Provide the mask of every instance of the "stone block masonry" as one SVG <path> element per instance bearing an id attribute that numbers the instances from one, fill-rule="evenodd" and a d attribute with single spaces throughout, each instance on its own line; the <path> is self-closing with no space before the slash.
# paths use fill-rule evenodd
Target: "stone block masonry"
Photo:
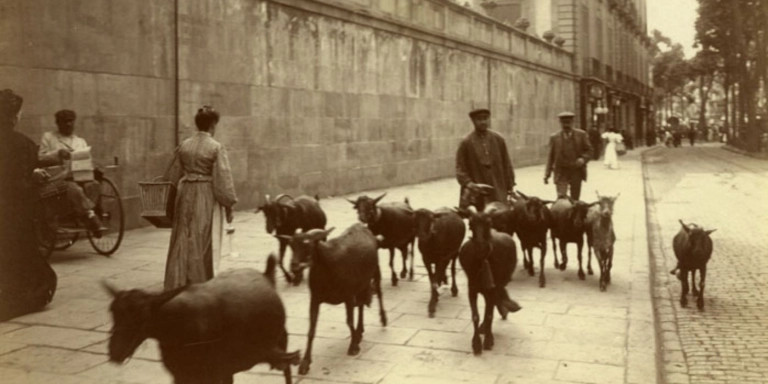
<path id="1" fill-rule="evenodd" d="M 452 175 L 457 143 L 473 128 L 466 114 L 471 108 L 490 107 L 493 112 L 492 127 L 506 137 L 514 165 L 542 163 L 549 134 L 557 130 L 557 111 L 577 108 L 572 56 L 565 51 L 446 0 L 212 0 L 116 4 L 107 0 L 86 0 L 75 3 L 46 0 L 8 0 L 1 5 L 0 84 L 25 96 L 25 111 L 19 129 L 37 141 L 45 130 L 55 129 L 53 112 L 66 107 L 78 111 L 78 133 L 89 141 L 99 162 L 110 165 L 117 156 L 121 166 L 113 172 L 128 209 L 128 226 L 140 226 L 137 182 L 162 174 L 176 144 L 194 132 L 194 113 L 203 103 L 215 106 L 223 116 L 215 136 L 228 147 L 242 209 L 261 204 L 264 194 L 305 193 L 325 196 L 423 181 Z"/>

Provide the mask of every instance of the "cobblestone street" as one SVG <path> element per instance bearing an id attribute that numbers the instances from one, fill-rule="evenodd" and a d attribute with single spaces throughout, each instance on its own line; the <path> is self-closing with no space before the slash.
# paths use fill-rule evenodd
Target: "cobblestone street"
<path id="1" fill-rule="evenodd" d="M 644 200 L 641 167 L 637 152 L 622 157 L 622 170 L 609 172 L 598 161 L 590 164 L 589 182 L 584 185 L 583 200 L 593 201 L 596 189 L 609 196 L 621 192 L 614 217 L 618 240 L 611 284 L 606 292 L 599 292 L 597 276 L 587 276 L 586 282 L 578 280 L 575 245 L 569 245 L 569 268 L 563 272 L 553 269 L 550 242 L 546 262 L 547 288 L 538 288 L 538 278 L 522 273 L 521 261 L 507 290 L 524 308 L 503 321 L 497 317 L 493 327 L 497 342 L 493 350 L 473 357 L 470 342 L 472 332 L 464 272 L 458 271 L 459 296 L 454 298 L 447 289 L 442 290 L 435 318 L 427 318 L 428 280 L 417 250 L 415 279 L 392 287 L 389 278 L 388 253 L 380 251 L 384 301 L 390 322 L 387 327 L 381 327 L 376 316 L 367 314 L 361 354 L 354 357 L 346 356 L 349 335 L 342 306 L 322 305 L 311 370 L 305 378 L 294 374 L 299 383 L 651 383 L 656 381 L 654 324 L 651 301 Z M 59 276 L 59 287 L 53 302 L 43 311 L 0 324 L 0 378 L 9 383 L 168 383 L 172 380 L 161 365 L 156 344 L 147 340 L 128 363 L 120 367 L 107 362 L 106 345 L 111 325 L 107 296 L 98 283 L 103 277 L 121 288 L 161 289 L 169 231 L 145 228 L 127 232 L 122 248 L 109 259 L 96 255 L 83 242 L 52 256 L 52 264 Z M 251 267 L 263 271 L 267 254 L 276 249 L 277 242 L 264 232 L 264 215 L 241 211 L 236 213 L 234 248 L 240 255 L 223 258 L 221 268 Z M 455 206 L 459 189 L 453 178 L 389 189 L 385 201 L 398 201 L 407 196 L 414 207 Z M 307 286 L 290 287 L 281 277 L 277 287 L 288 312 L 289 350 L 305 349 L 309 298 Z M 527 194 L 552 198 L 555 186 L 542 184 L 543 166 L 516 168 L 518 188 Z M 338 234 L 357 219 L 349 203 L 340 196 L 320 200 Z M 235 376 L 235 383 L 282 383 L 282 376 L 262 365 Z M 713 271 L 711 297 L 717 297 L 716 285 L 724 279 Z M 402 261 L 398 258 L 395 265 L 398 271 Z M 369 196 L 383 191 L 368 191 Z"/>
<path id="2" fill-rule="evenodd" d="M 768 275 L 768 261 L 765 256 L 768 245 L 768 203 L 765 198 L 768 187 L 768 162 L 747 157 L 715 147 L 686 147 L 680 148 L 656 148 L 644 153 L 646 186 L 649 214 L 650 247 L 655 261 L 654 292 L 658 325 L 661 335 L 664 378 L 667 383 L 768 383 L 768 339 L 766 313 L 766 279 Z M 696 223 L 708 229 L 718 229 L 712 235 L 714 250 L 707 271 L 704 312 L 699 312 L 693 304 L 686 308 L 680 308 L 680 282 L 668 273 L 676 263 L 671 240 L 680 228 L 679 220 Z"/>

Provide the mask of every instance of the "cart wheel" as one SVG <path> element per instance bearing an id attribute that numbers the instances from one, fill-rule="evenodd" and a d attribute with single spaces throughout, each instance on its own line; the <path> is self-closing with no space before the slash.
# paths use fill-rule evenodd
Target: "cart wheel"
<path id="1" fill-rule="evenodd" d="M 118 248 L 122 240 L 124 233 L 124 223 L 123 208 L 119 193 L 113 182 L 104 176 L 100 182 L 100 194 L 94 210 L 100 219 L 102 226 L 102 234 L 101 238 L 95 238 L 89 230 L 88 234 L 88 238 L 94 249 L 100 254 L 107 256 L 115 252 Z"/>

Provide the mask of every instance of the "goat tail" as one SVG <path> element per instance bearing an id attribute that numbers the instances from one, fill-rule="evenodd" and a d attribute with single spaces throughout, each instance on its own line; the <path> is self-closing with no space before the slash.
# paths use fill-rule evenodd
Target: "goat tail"
<path id="1" fill-rule="evenodd" d="M 277 262 L 277 258 L 273 251 L 268 255 L 266 267 L 264 272 L 264 276 L 269 280 L 273 287 L 276 285 L 276 281 L 275 277 Z"/>
<path id="2" fill-rule="evenodd" d="M 506 317 L 507 313 L 511 312 L 513 313 L 518 311 L 523 308 L 515 301 L 510 298 L 505 288 L 501 287 L 497 290 L 497 306 L 503 317 Z"/>

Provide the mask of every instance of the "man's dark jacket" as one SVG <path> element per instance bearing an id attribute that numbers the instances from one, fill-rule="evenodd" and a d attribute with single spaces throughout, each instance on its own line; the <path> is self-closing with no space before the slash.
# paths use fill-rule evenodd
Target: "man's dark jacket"
<path id="1" fill-rule="evenodd" d="M 582 180 L 587 181 L 587 170 L 586 165 L 592 154 L 592 150 L 587 135 L 584 131 L 573 128 L 571 132 L 575 153 L 574 158 L 566 158 L 567 154 L 565 146 L 566 142 L 565 132 L 561 131 L 550 136 L 549 153 L 545 176 L 549 177 L 554 170 L 556 182 L 559 176 L 578 174 Z M 574 162 L 579 158 L 583 159 L 584 165 L 580 166 Z"/>

